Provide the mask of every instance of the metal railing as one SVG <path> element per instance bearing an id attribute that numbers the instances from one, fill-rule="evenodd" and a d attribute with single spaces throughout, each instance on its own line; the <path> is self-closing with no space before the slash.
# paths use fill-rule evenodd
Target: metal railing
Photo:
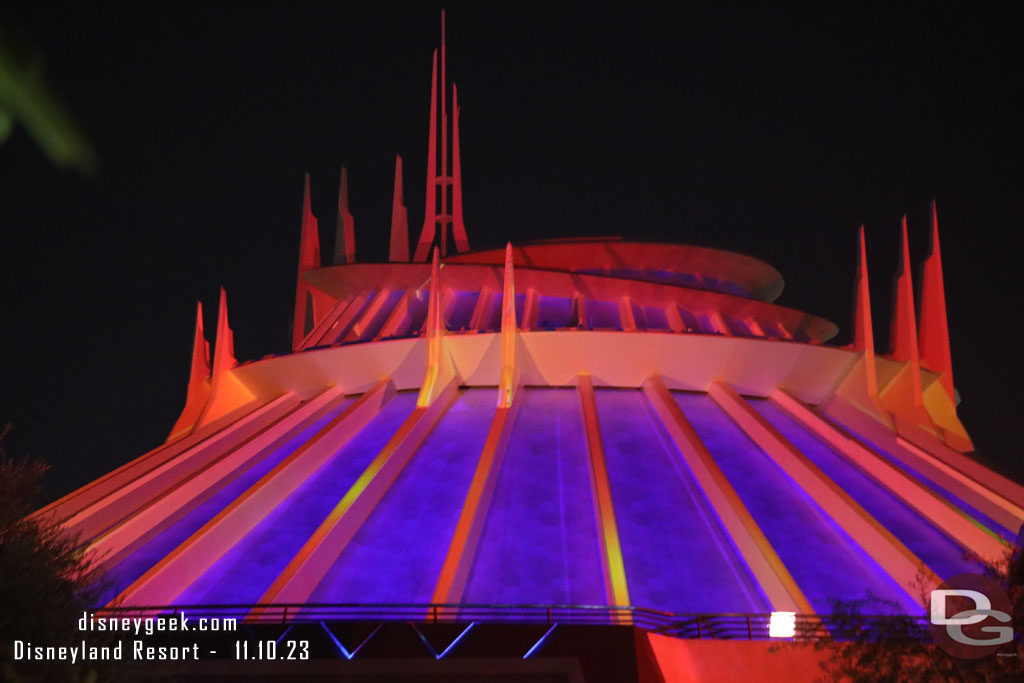
<path id="1" fill-rule="evenodd" d="M 684 639 L 743 640 L 769 640 L 769 625 L 773 615 L 766 613 L 683 614 L 632 606 L 548 605 L 514 604 L 439 604 L 296 603 L 292 604 L 224 604 L 112 607 L 97 608 L 93 614 L 98 617 L 151 617 L 184 613 L 191 618 L 235 618 L 243 624 L 285 624 L 352 621 L 371 622 L 399 621 L 421 623 L 517 623 L 528 624 L 629 625 Z M 795 638 L 801 640 L 880 638 L 895 632 L 926 633 L 927 621 L 924 616 L 843 614 L 839 615 L 795 615 Z"/>

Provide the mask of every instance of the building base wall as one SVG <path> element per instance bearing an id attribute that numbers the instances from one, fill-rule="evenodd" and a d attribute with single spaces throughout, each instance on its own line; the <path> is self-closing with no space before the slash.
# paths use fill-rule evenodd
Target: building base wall
<path id="1" fill-rule="evenodd" d="M 657 671 L 646 670 L 648 678 L 641 676 L 641 683 L 680 683 L 694 681 L 705 683 L 728 683 L 746 681 L 785 681 L 789 683 L 813 682 L 823 674 L 819 664 L 830 654 L 826 650 L 817 651 L 812 646 L 796 647 L 768 641 L 741 641 L 685 640 L 648 632 L 646 636 Z M 638 661 L 641 674 L 645 673 L 645 667 Z"/>

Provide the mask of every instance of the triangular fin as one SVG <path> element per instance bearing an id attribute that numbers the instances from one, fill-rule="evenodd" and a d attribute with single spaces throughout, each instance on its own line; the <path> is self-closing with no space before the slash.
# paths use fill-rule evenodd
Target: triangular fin
<path id="1" fill-rule="evenodd" d="M 355 262 L 356 254 L 355 250 L 354 219 L 349 209 L 348 188 L 348 179 L 346 167 L 342 165 L 339 191 L 334 258 L 334 264 L 339 265 Z"/>
<path id="2" fill-rule="evenodd" d="M 930 207 L 931 229 L 930 251 L 922 266 L 920 301 L 919 346 L 921 361 L 924 366 L 940 375 L 939 381 L 954 404 L 955 400 L 948 325 L 939 239 L 936 204 L 933 200 Z"/>
<path id="3" fill-rule="evenodd" d="M 403 196 L 402 165 L 401 155 L 396 155 L 391 226 L 389 256 L 389 262 L 409 262 L 408 218 Z"/>
<path id="4" fill-rule="evenodd" d="M 302 215 L 302 221 L 297 279 L 292 341 L 292 350 L 298 350 L 304 338 L 315 322 L 307 319 L 307 299 L 310 295 L 310 289 L 303 279 L 306 272 L 320 268 L 321 265 L 318 226 L 317 220 L 311 209 L 310 184 L 308 172 L 305 176 Z"/>
<path id="5" fill-rule="evenodd" d="M 167 440 L 173 441 L 191 432 L 202 413 L 211 393 L 211 371 L 209 343 L 206 339 L 204 333 L 202 303 L 197 301 L 196 317 L 189 379 L 186 396 L 186 404 L 181 414 L 173 427 Z"/>

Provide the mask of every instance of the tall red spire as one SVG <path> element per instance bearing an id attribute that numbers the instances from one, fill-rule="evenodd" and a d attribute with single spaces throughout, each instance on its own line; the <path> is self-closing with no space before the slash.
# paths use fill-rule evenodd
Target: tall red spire
<path id="1" fill-rule="evenodd" d="M 347 169 L 342 165 L 339 193 L 334 256 L 334 264 L 338 265 L 355 262 L 355 252 L 354 219 L 349 210 Z"/>
<path id="2" fill-rule="evenodd" d="M 922 267 L 922 285 L 920 296 L 919 346 L 922 361 L 927 368 L 940 374 L 939 380 L 949 397 L 955 403 L 949 336 L 938 228 L 936 203 L 932 201 L 931 206 L 931 235 L 930 252 Z"/>
<path id="3" fill-rule="evenodd" d="M 175 440 L 187 434 L 192 428 L 202 413 L 204 407 L 210 395 L 210 378 L 211 372 L 209 343 L 205 337 L 203 323 L 202 303 L 197 301 L 196 319 L 193 342 L 189 379 L 186 397 L 186 405 L 171 431 L 167 441 Z"/>
<path id="4" fill-rule="evenodd" d="M 404 204 L 402 174 L 402 160 L 400 155 L 396 155 L 390 240 L 389 261 L 394 262 L 409 262 L 408 222 L 407 210 Z"/>
<path id="5" fill-rule="evenodd" d="M 460 153 L 459 127 L 458 122 L 460 113 L 457 96 L 457 88 L 453 82 L 453 167 L 452 190 L 452 216 L 453 236 L 457 252 L 464 252 L 470 250 L 463 219 L 462 190 L 462 179 Z"/>
<path id="6" fill-rule="evenodd" d="M 894 308 L 890 331 L 890 354 L 896 360 L 905 362 L 913 359 L 916 363 L 919 360 L 910 261 L 907 231 L 907 222 L 905 214 L 902 219 L 901 234 L 900 261 L 895 281 Z"/>
<path id="7" fill-rule="evenodd" d="M 305 176 L 302 216 L 302 223 L 297 281 L 292 345 L 293 351 L 298 349 L 307 332 L 307 325 L 312 326 L 314 322 L 312 314 L 312 299 L 310 290 L 303 277 L 306 272 L 320 267 L 321 263 L 317 220 L 311 210 L 310 181 L 308 172 Z"/>
<path id="8" fill-rule="evenodd" d="M 923 407 L 922 383 L 911 275 L 906 216 L 902 218 L 901 247 L 901 260 L 895 283 L 895 301 L 890 333 L 890 354 L 893 359 L 907 364 L 908 379 L 895 378 L 884 391 L 890 407 L 890 411 L 913 417 L 921 426 L 929 426 L 931 422 Z"/>
<path id="9" fill-rule="evenodd" d="M 189 388 L 190 395 L 193 385 L 198 385 L 209 378 L 211 373 L 209 342 L 205 338 L 203 320 L 202 303 L 197 300 L 196 317 L 190 375 Z"/>
<path id="10" fill-rule="evenodd" d="M 458 133 L 458 105 L 453 84 L 452 123 L 452 173 L 449 175 L 448 120 L 445 13 L 442 9 L 442 32 L 440 52 L 441 85 L 440 90 L 440 128 L 441 132 L 440 169 L 438 169 L 437 149 L 438 101 L 438 50 L 434 52 L 431 86 L 431 104 L 428 140 L 428 159 L 424 223 L 413 258 L 414 261 L 426 261 L 431 247 L 438 237 L 441 258 L 447 254 L 448 228 L 451 223 L 457 251 L 465 251 L 469 248 L 462 216 L 461 166 Z M 440 206 L 438 210 L 438 193 L 440 189 Z M 449 187 L 452 193 L 449 205 Z"/>
<path id="11" fill-rule="evenodd" d="M 437 49 L 433 57 L 431 87 L 431 103 L 429 121 L 428 146 L 428 164 L 426 178 L 426 190 L 424 222 L 413 260 L 418 261 L 425 261 L 434 240 L 437 220 L 436 209 L 437 183 L 436 173 L 437 85 Z"/>
<path id="12" fill-rule="evenodd" d="M 866 366 L 867 389 L 870 395 L 877 395 L 877 378 L 875 366 L 875 354 L 868 274 L 864 226 L 859 228 L 859 261 L 856 282 L 856 299 L 854 321 L 854 349 L 863 352 Z"/>
<path id="13" fill-rule="evenodd" d="M 225 288 L 221 287 L 220 291 L 215 346 L 212 367 L 212 381 L 215 392 L 225 373 L 237 365 L 233 350 L 233 333 L 228 323 L 228 314 Z"/>
<path id="14" fill-rule="evenodd" d="M 255 395 L 230 372 L 238 365 L 234 353 L 233 332 L 229 326 L 226 293 L 222 286 L 219 300 L 216 337 L 212 362 L 211 385 L 211 397 L 204 407 L 197 424 L 205 425 L 252 400 Z"/>
<path id="15" fill-rule="evenodd" d="M 447 102 L 445 12 L 442 8 L 441 15 L 441 149 L 441 174 L 438 181 L 441 191 L 440 236 L 440 252 L 442 257 L 446 256 L 448 227 L 450 219 L 448 212 L 448 192 L 447 187 L 450 182 L 450 178 L 448 174 L 448 152 L 447 137 L 448 125 Z"/>

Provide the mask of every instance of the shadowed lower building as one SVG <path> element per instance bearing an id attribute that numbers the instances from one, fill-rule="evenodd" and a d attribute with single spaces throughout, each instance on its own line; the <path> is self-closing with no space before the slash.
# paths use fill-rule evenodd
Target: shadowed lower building
<path id="1" fill-rule="evenodd" d="M 607 238 L 555 240 L 473 251 L 463 216 L 457 92 L 448 99 L 444 42 L 433 58 L 425 221 L 411 250 L 399 157 L 396 164 L 389 261 L 359 263 L 343 168 L 333 262 L 324 260 L 306 181 L 292 351 L 238 364 L 222 291 L 212 360 L 198 310 L 186 406 L 164 444 L 39 511 L 85 537 L 114 582 L 109 608 L 168 610 L 246 617 L 252 639 L 309 639 L 317 670 L 379 680 L 465 680 L 495 669 L 511 680 L 674 680 L 689 673 L 728 678 L 742 662 L 769 677 L 779 667 L 795 679 L 815 664 L 767 654 L 769 615 L 794 612 L 802 625 L 826 623 L 834 599 L 882 598 L 889 613 L 922 614 L 921 594 L 953 574 L 978 570 L 968 555 L 997 561 L 1024 521 L 1024 488 L 980 464 L 957 414 L 945 310 L 937 219 L 932 206 L 931 245 L 918 292 L 913 292 L 905 220 L 889 354 L 875 353 L 862 229 L 856 284 L 855 343 L 829 346 L 838 328 L 829 321 L 773 303 L 784 286 L 781 274 L 757 258 L 708 248 Z M 217 660 L 202 670 L 300 676 L 295 667 Z"/>

